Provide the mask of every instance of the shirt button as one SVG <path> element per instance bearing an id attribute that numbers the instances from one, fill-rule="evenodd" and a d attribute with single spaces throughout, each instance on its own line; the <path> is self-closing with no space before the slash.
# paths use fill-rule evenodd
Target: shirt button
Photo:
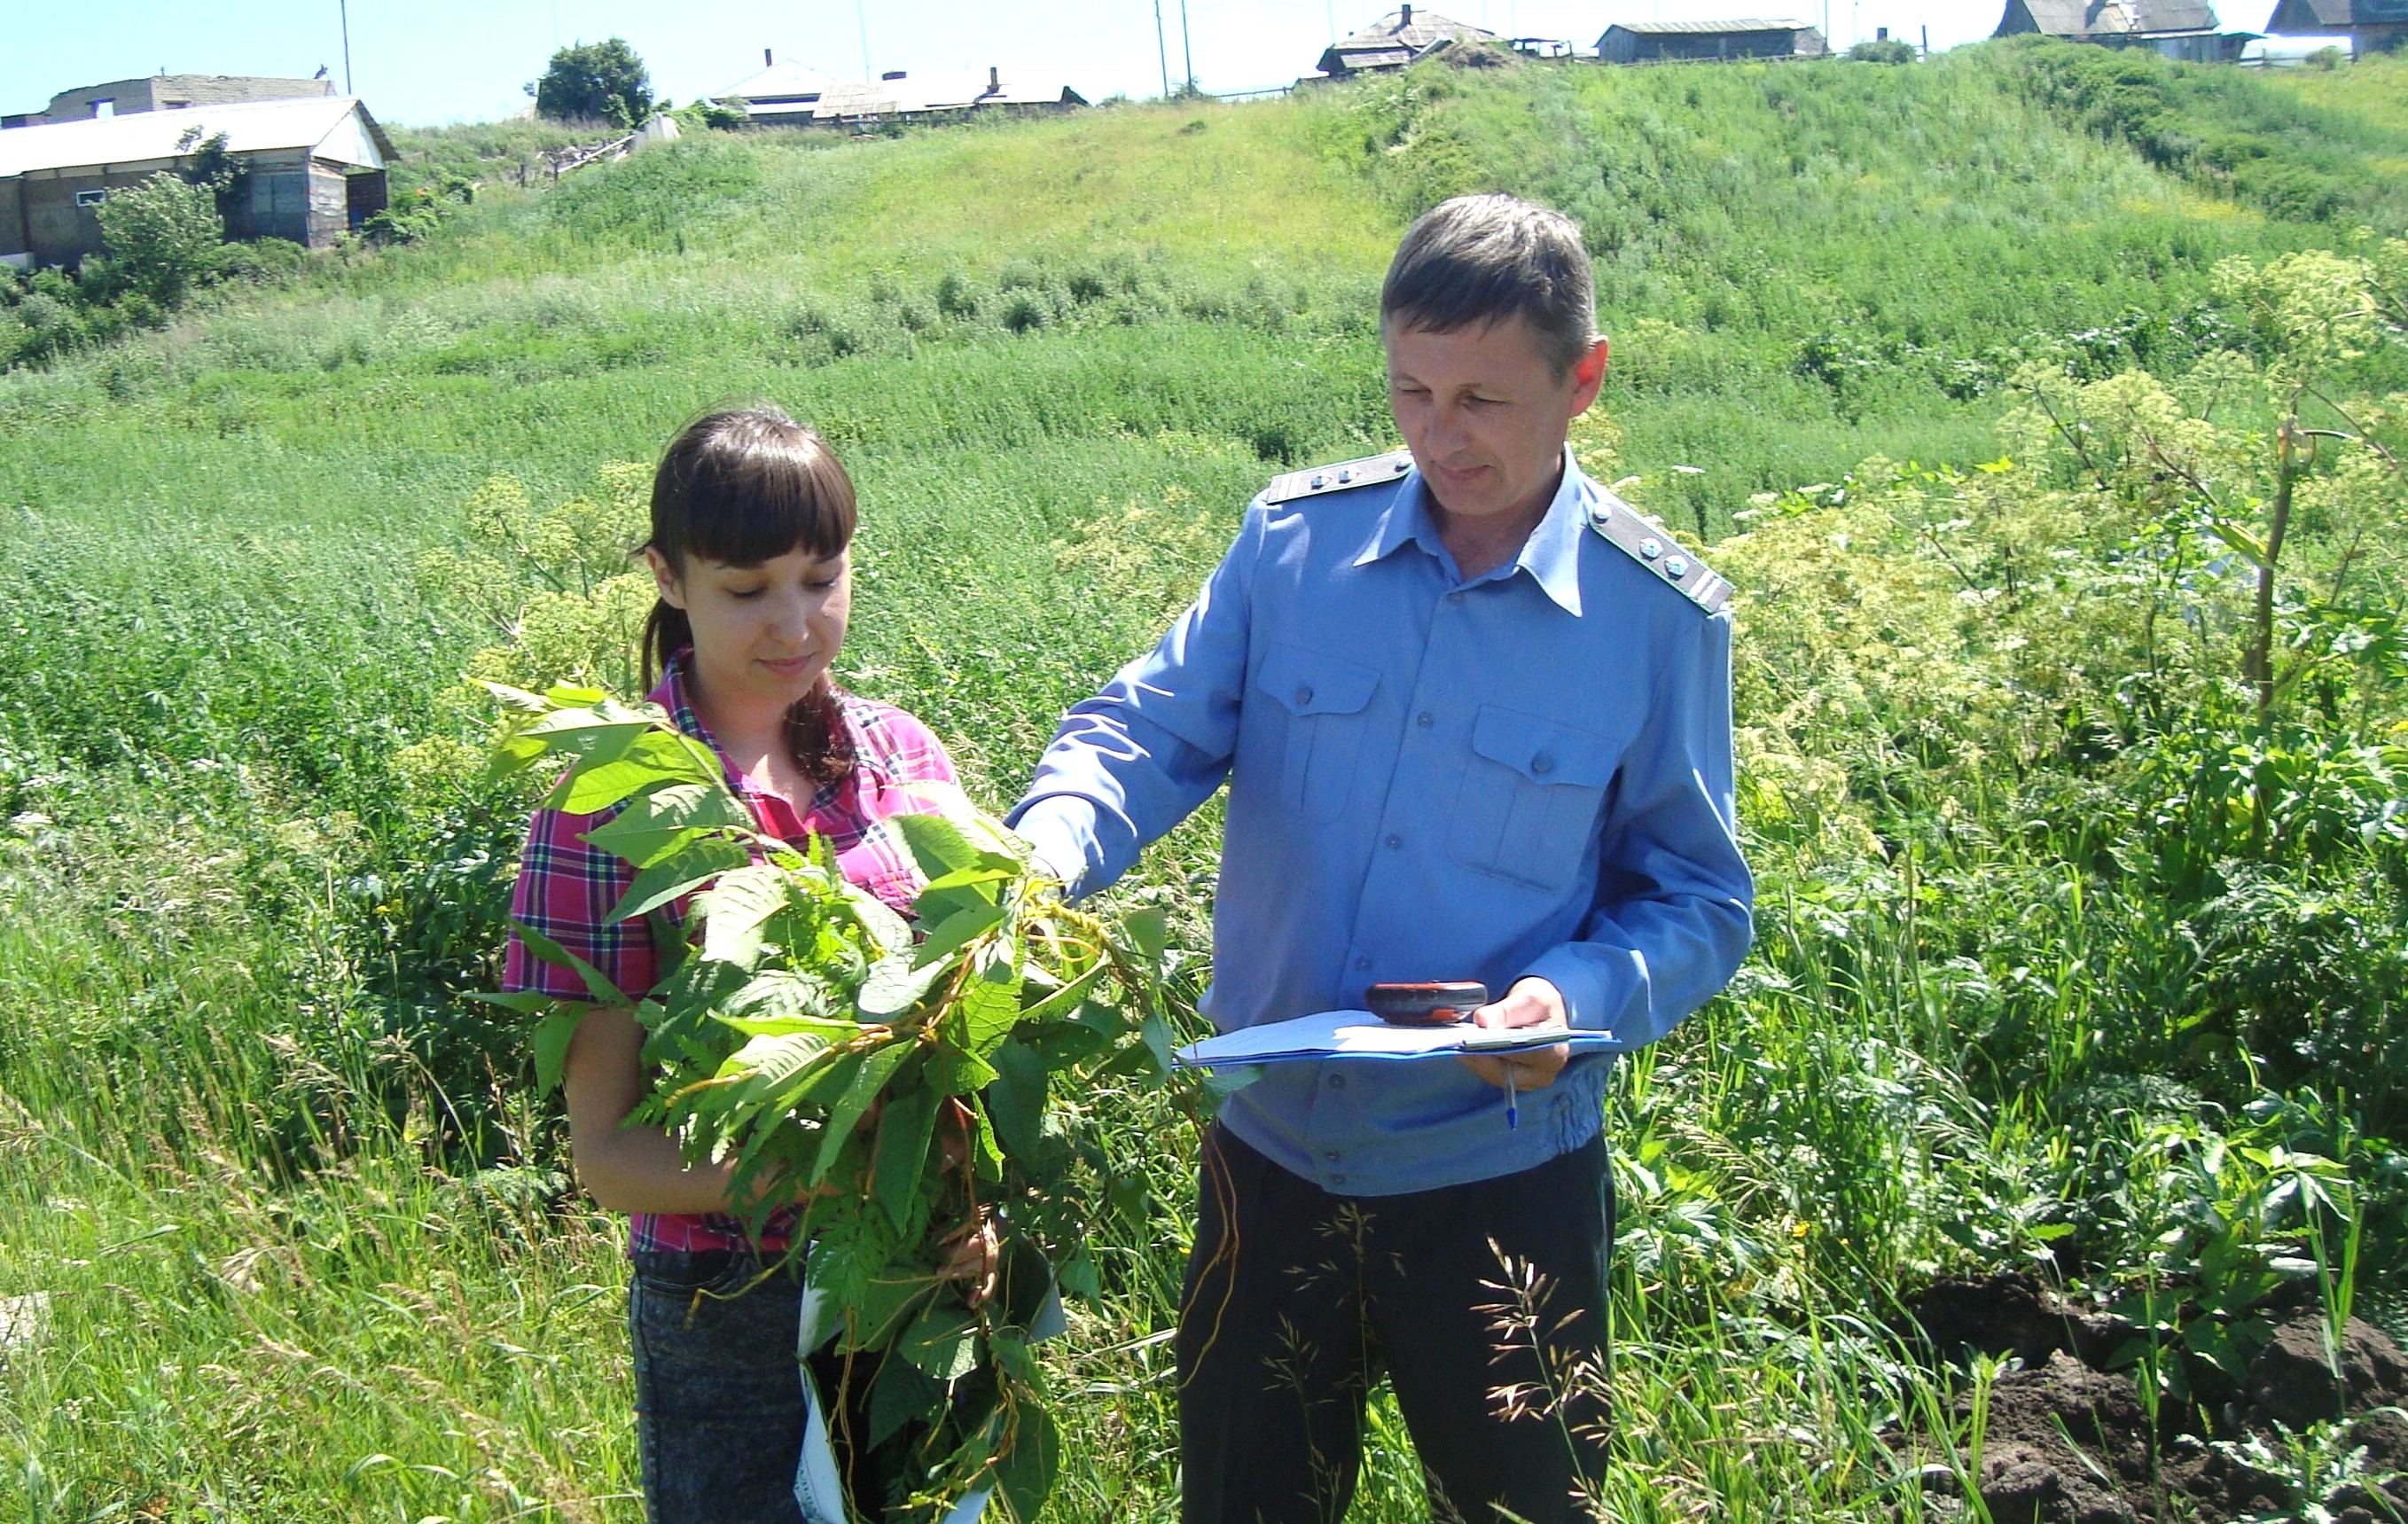
<path id="1" fill-rule="evenodd" d="M 1314 691 L 1310 685 L 1299 685 L 1295 692 L 1295 702 L 1300 706 L 1310 704 L 1313 698 Z"/>
<path id="2" fill-rule="evenodd" d="M 1369 956 L 1358 956 L 1354 961 L 1354 968 L 1359 971 L 1368 970 L 1369 963 Z"/>
<path id="3" fill-rule="evenodd" d="M 1460 605 L 1464 596 L 1460 590 L 1447 594 L 1447 602 L 1451 605 Z"/>
<path id="4" fill-rule="evenodd" d="M 1551 757 L 1541 754 L 1534 759 L 1530 769 L 1535 775 L 1543 776 L 1551 772 L 1554 765 Z"/>
<path id="5" fill-rule="evenodd" d="M 1342 1173 L 1337 1173 L 1330 1176 L 1330 1181 L 1333 1186 L 1342 1186 L 1347 1182 L 1347 1176 Z"/>
<path id="6" fill-rule="evenodd" d="M 1401 848 L 1401 835 L 1391 833 L 1385 839 L 1385 845 L 1392 850 Z"/>
<path id="7" fill-rule="evenodd" d="M 1419 728 L 1430 728 L 1434 723 L 1434 717 L 1430 712 L 1422 712 L 1416 715 L 1415 723 Z"/>
<path id="8" fill-rule="evenodd" d="M 1324 1157 L 1326 1162 L 1334 1163 L 1339 1160 L 1340 1155 L 1335 1151 L 1325 1152 Z"/>
<path id="9" fill-rule="evenodd" d="M 1327 1079 L 1328 1087 L 1335 1089 L 1342 1089 L 1345 1085 L 1345 1080 L 1343 1074 L 1331 1074 Z"/>

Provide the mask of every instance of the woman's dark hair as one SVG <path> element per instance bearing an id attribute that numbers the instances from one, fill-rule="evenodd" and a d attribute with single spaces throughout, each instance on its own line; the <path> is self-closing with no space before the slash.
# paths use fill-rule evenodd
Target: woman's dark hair
<path id="1" fill-rule="evenodd" d="M 695 556 L 738 567 L 752 567 L 799 549 L 824 559 L 844 551 L 854 534 L 857 512 L 855 492 L 847 474 L 821 437 L 771 406 L 715 411 L 689 424 L 668 446 L 655 472 L 651 502 L 651 535 L 642 550 L 657 551 L 681 578 Z M 848 777 L 855 760 L 838 694 L 825 676 L 786 714 L 786 739 L 794 758 L 805 775 L 825 784 Z M 643 630 L 645 684 L 649 689 L 694 638 L 687 613 L 664 598 L 655 603 Z"/>

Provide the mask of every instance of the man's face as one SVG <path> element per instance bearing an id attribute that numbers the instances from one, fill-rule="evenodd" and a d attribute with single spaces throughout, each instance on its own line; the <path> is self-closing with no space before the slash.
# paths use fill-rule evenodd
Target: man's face
<path id="1" fill-rule="evenodd" d="M 1518 316 L 1440 334 L 1391 320 L 1383 328 L 1393 415 L 1436 501 L 1450 514 L 1472 519 L 1540 510 L 1553 491 L 1570 423 L 1594 401 L 1604 377 L 1608 348 L 1602 338 L 1570 372 L 1557 376 L 1526 319 Z"/>

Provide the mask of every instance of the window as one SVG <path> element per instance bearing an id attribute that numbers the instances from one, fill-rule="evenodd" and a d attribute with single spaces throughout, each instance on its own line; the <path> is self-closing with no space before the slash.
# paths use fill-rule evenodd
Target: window
<path id="1" fill-rule="evenodd" d="M 114 98 L 96 99 L 93 104 L 93 118 L 97 119 L 112 118 L 116 114 Z"/>
<path id="2" fill-rule="evenodd" d="M 106 199 L 108 192 L 104 189 L 79 190 L 74 194 L 74 203 L 79 208 L 89 208 L 100 206 Z"/>

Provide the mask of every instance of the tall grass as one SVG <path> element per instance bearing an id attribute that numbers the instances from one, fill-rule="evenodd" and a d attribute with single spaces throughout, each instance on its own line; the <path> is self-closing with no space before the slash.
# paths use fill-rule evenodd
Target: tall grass
<path id="1" fill-rule="evenodd" d="M 1755 492 L 1823 482 L 1815 505 L 1885 490 L 1863 459 L 1989 462 L 2018 365 L 2098 377 L 2252 343 L 2210 277 L 2220 259 L 2348 242 L 2351 229 L 2229 196 L 2035 92 L 2014 55 L 1985 51 L 1924 65 L 1415 73 L 1391 84 L 1263 107 L 1167 106 L 869 141 L 703 138 L 530 194 L 494 188 L 435 237 L 0 383 L 0 1298 L 47 1296 L 47 1328 L 0 1354 L 0 1518 L 636 1518 L 616 1230 L 569 1187 L 556 1117 L 530 1103 L 518 1039 L 459 998 L 488 979 L 523 799 L 410 771 L 409 742 L 471 733 L 452 678 L 494 632 L 416 577 L 419 552 L 465 545 L 461 505 L 497 471 L 557 503 L 722 399 L 770 396 L 827 430 L 865 491 L 857 609 L 841 676 L 935 725 L 987 803 L 1008 802 L 1065 706 L 1155 635 L 1270 472 L 1389 444 L 1371 300 L 1402 223 L 1440 194 L 1494 185 L 1555 200 L 1589 233 L 1618 368 L 1593 454 L 1682 530 L 1720 538 Z M 2140 784 L 2084 750 L 2105 743 L 2026 693 L 2057 749 L 1985 749 L 1920 689 L 1801 725 L 1799 753 L 1751 752 L 1751 849 L 1764 881 L 1760 950 L 1729 995 L 1624 1071 L 1610 1106 L 1625 1216 L 1615 1309 L 1621 1433 L 1606 1488 L 1617 1517 L 1922 1517 L 1912 1431 L 1948 1411 L 1956 1374 L 1917 1362 L 1894 1330 L 1902 1297 L 1937 1273 L 2016 1263 L 2080 1274 L 2064 1230 L 2111 1267 L 2199 1203 L 2172 1173 L 2101 1188 L 2177 1123 L 2345 1152 L 2351 1117 L 2397 1115 L 2397 1098 L 2253 1090 L 2251 1024 L 2299 990 L 2364 975 L 2402 917 L 2386 858 L 2269 866 L 2212 915 L 2116 870 Z M 1143 1187 L 1095 1232 L 1106 1289 L 1046 1357 L 1068 1407 L 1058 1517 L 1168 1519 L 1176 1510 L 1168 1344 L 1193 1185 L 1185 1118 L 1101 1093 L 1070 1113 Z M 1127 890 L 1174 911 L 1182 979 L 1198 984 L 1215 829 L 1208 816 L 1164 842 Z M 1392 1405 L 1378 1402 L 1360 1518 L 1419 1517 L 1418 1474 Z M 2398 1196 L 2370 1190 L 2369 1243 L 2401 1243 Z M 1820 683 L 1856 655 L 1801 645 L 1797 677 Z M 1748 724 L 1774 722 L 1778 682 L 1750 691 Z M 1883 554 L 1944 578 L 1912 536 Z M 2362 1306 L 2397 1306 L 2398 1285 L 2372 1274 Z"/>

